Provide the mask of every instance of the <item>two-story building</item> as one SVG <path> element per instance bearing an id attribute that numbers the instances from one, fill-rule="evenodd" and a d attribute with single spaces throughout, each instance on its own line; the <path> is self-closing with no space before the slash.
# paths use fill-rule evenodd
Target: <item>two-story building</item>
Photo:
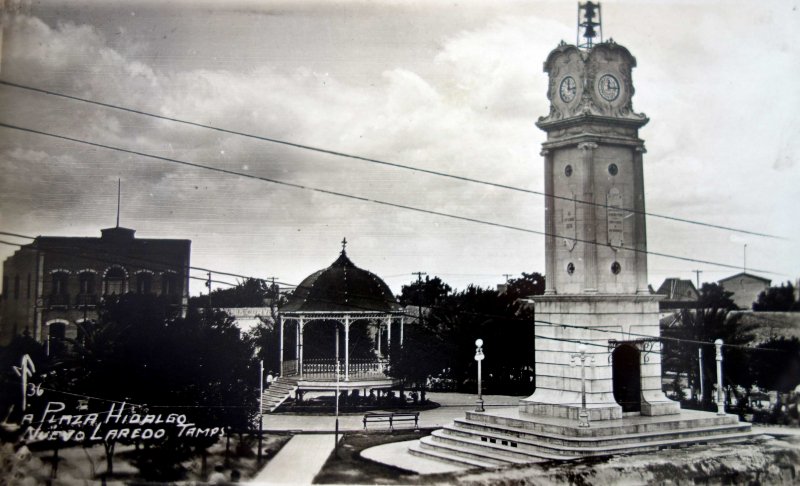
<path id="1" fill-rule="evenodd" d="M 3 263 L 2 298 L 0 302 L 0 345 L 6 345 L 16 336 L 26 332 L 37 341 L 49 344 L 52 339 L 60 339 L 77 336 L 77 323 L 96 320 L 97 306 L 105 296 L 133 293 L 162 295 L 180 314 L 184 313 L 188 303 L 191 240 L 135 238 L 133 229 L 115 227 L 101 230 L 101 237 L 55 237 L 39 236 L 31 243 L 23 246 Z"/>

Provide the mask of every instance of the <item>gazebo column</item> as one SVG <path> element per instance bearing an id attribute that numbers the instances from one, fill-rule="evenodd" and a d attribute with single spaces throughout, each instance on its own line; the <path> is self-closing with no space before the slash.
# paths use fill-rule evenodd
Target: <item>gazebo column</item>
<path id="1" fill-rule="evenodd" d="M 279 334 L 279 339 L 280 343 L 279 352 L 279 372 L 280 376 L 284 376 L 284 320 L 283 316 L 279 316 L 279 327 L 280 325 Z"/>
<path id="2" fill-rule="evenodd" d="M 391 345 L 392 331 L 391 333 L 392 325 L 392 318 L 393 317 L 389 316 L 386 318 L 387 326 L 387 357 L 389 357 L 391 353 Z"/>
<path id="3" fill-rule="evenodd" d="M 400 315 L 400 344 L 401 348 L 403 346 L 404 336 L 404 316 Z"/>
<path id="4" fill-rule="evenodd" d="M 381 340 L 381 336 L 382 326 L 380 321 L 377 321 L 376 339 L 377 347 L 377 352 L 379 357 L 381 356 L 382 352 Z"/>
<path id="5" fill-rule="evenodd" d="M 349 381 L 349 337 L 350 317 L 345 315 L 344 325 L 345 329 L 345 381 Z"/>
<path id="6" fill-rule="evenodd" d="M 299 344 L 298 373 L 301 377 L 303 374 L 303 343 L 304 331 L 305 319 L 300 317 L 298 326 L 299 338 Z"/>

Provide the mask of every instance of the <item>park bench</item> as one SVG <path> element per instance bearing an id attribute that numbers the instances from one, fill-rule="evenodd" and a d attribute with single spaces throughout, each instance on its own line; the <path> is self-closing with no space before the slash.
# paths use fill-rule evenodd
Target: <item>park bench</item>
<path id="1" fill-rule="evenodd" d="M 418 425 L 418 420 L 419 412 L 369 412 L 364 415 L 363 419 L 364 429 L 366 429 L 369 422 L 379 423 L 382 422 L 388 422 L 390 430 L 393 430 L 394 423 L 399 422 L 413 421 L 415 429 Z"/>

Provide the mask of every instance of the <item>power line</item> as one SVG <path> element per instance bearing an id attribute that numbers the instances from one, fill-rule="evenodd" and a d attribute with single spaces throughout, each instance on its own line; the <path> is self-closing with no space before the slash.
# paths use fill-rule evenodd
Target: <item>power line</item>
<path id="1" fill-rule="evenodd" d="M 528 189 L 431 170 L 332 150 L 248 133 L 180 119 L 88 99 L 57 92 L 6 81 L 0 79 L 0 84 L 8 86 L 95 105 L 159 119 L 216 131 L 229 134 L 287 146 L 300 149 L 402 169 L 473 183 L 519 192 L 544 196 L 549 196 L 544 192 Z M 692 220 L 634 209 L 613 207 L 614 209 L 637 214 L 641 214 L 657 218 L 740 233 L 769 238 L 786 240 L 786 237 Z M 590 201 L 585 201 L 552 194 L 552 198 L 608 209 L 609 205 Z"/>
<path id="2" fill-rule="evenodd" d="M 0 127 L 3 127 L 53 138 L 82 144 L 177 164 L 276 184 L 309 191 L 391 207 L 463 221 L 481 224 L 533 234 L 563 238 L 567 237 L 556 234 L 468 217 L 396 203 L 310 186 L 265 177 L 207 165 L 160 156 L 70 137 L 18 126 L 0 122 Z M 736 269 L 740 266 L 687 257 L 680 256 L 628 247 L 620 247 L 624 250 L 678 260 Z M 583 239 L 570 237 L 570 239 L 587 244 L 599 246 L 605 246 L 601 243 Z M 784 275 L 772 271 L 757 269 L 750 269 L 757 272 L 778 275 Z"/>
<path id="3" fill-rule="evenodd" d="M 623 334 L 629 336 L 645 338 L 654 338 L 654 336 L 645 334 L 619 331 L 594 327 L 590 327 L 534 319 L 532 323 L 547 325 L 553 327 L 588 329 L 593 331 L 617 334 Z M 529 319 L 512 316 L 473 312 L 455 309 L 434 305 L 429 305 L 425 308 L 440 309 L 459 314 L 490 318 L 498 318 L 523 322 L 531 322 Z M 607 348 L 607 345 L 578 339 L 567 339 L 534 335 L 535 338 Z M 702 345 L 713 345 L 713 342 L 709 342 L 670 337 L 659 335 L 658 340 L 667 341 L 683 342 Z M 724 343 L 723 346 L 752 350 L 784 352 L 784 350 L 765 348 L 754 348 L 750 346 Z M 350 296 L 389 304 L 395 302 L 384 298 L 379 298 L 369 295 L 354 295 Z M 249 279 L 264 280 L 259 278 L 219 271 L 203 269 L 215 273 L 231 275 Z M 119 263 L 119 260 L 102 259 L 95 256 L 81 256 L 85 258 L 114 263 Z M 413 318 L 420 318 L 422 314 L 414 315 L 404 311 L 396 313 L 404 317 Z M 73 255 L 69 252 L 48 249 L 41 251 Z M 311 288 L 275 281 L 279 284 L 297 288 Z M 207 282 L 208 277 L 197 277 L 189 275 L 189 278 Z M 12 243 L 0 240 L 0 244 L 15 246 L 22 246 L 17 243 Z M 373 310 L 375 309 L 356 305 L 351 303 L 351 306 L 365 310 Z M 212 280 L 212 282 L 234 286 L 238 285 L 227 282 Z M 335 302 L 318 297 L 314 299 L 324 302 Z M 413 275 L 421 274 L 425 276 L 425 272 L 417 272 Z M 74 245 L 73 249 L 85 249 Z M 24 235 L 17 235 L 24 238 L 32 238 Z M 0 231 L 0 235 L 9 233 Z M 143 258 L 139 261 L 148 261 Z M 195 270 L 199 267 L 190 267 Z"/>

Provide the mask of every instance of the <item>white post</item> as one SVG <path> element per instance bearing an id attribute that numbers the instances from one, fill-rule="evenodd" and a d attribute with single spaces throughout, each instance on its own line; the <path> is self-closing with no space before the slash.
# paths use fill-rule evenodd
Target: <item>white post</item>
<path id="1" fill-rule="evenodd" d="M 476 412 L 485 412 L 484 403 L 482 397 L 482 369 L 481 365 L 484 358 L 485 357 L 482 349 L 483 341 L 482 339 L 478 339 L 475 341 L 476 349 L 476 353 L 474 358 L 477 362 L 478 382 L 478 398 L 476 406 Z"/>
<path id="2" fill-rule="evenodd" d="M 578 347 L 578 354 L 571 354 L 571 365 L 576 366 L 576 360 L 580 360 L 581 372 L 581 408 L 578 415 L 579 421 L 579 427 L 590 427 L 589 418 L 589 414 L 586 405 L 585 371 L 585 362 L 587 358 L 586 354 L 587 346 L 582 342 Z"/>
<path id="3" fill-rule="evenodd" d="M 401 348 L 403 346 L 404 338 L 404 316 L 400 316 L 400 344 Z"/>
<path id="4" fill-rule="evenodd" d="M 703 358 L 702 347 L 698 347 L 699 357 L 699 366 L 700 388 L 700 402 L 704 401 L 703 400 L 704 394 L 704 386 L 703 369 L 702 356 Z"/>
<path id="5" fill-rule="evenodd" d="M 718 339 L 714 342 L 716 349 L 716 360 L 717 382 L 717 415 L 725 415 L 723 382 L 722 359 L 722 352 L 723 340 Z"/>

